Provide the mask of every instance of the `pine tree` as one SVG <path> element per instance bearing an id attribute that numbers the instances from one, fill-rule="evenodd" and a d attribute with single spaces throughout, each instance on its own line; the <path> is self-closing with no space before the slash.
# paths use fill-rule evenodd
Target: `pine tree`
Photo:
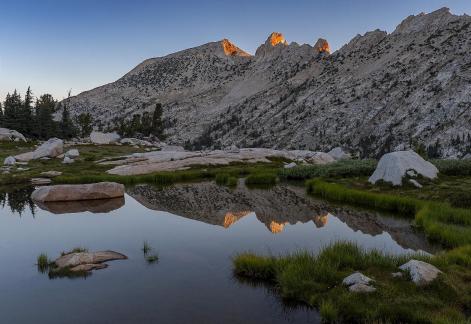
<path id="1" fill-rule="evenodd" d="M 62 109 L 62 117 L 60 122 L 59 125 L 60 134 L 61 138 L 68 139 L 75 137 L 77 134 L 77 130 L 75 126 L 70 117 L 70 113 L 65 103 L 63 106 L 59 105 L 59 109 Z"/>
<path id="2" fill-rule="evenodd" d="M 4 105 L 4 124 L 5 128 L 16 130 L 21 132 L 22 128 L 19 121 L 19 115 L 22 108 L 22 103 L 20 93 L 19 95 L 16 90 L 11 95 L 7 94 Z"/>
<path id="3" fill-rule="evenodd" d="M 22 133 L 25 135 L 30 136 L 33 130 L 33 114 L 32 109 L 33 95 L 30 87 L 28 87 L 23 104 L 22 108 L 20 110 L 19 115 Z"/>
<path id="4" fill-rule="evenodd" d="M 92 118 L 90 114 L 88 113 L 82 113 L 76 117 L 76 124 L 78 125 L 79 129 L 79 133 L 81 137 L 85 137 L 89 136 L 93 129 L 92 122 Z"/>
<path id="5" fill-rule="evenodd" d="M 55 109 L 56 102 L 53 97 L 49 94 L 43 94 L 36 102 L 35 110 L 36 112 L 36 119 L 35 128 L 36 136 L 41 139 L 48 139 L 55 136 L 58 136 L 57 123 L 53 119 L 53 114 Z"/>
<path id="6" fill-rule="evenodd" d="M 146 136 L 147 136 L 151 135 L 152 131 L 152 118 L 148 111 L 144 112 L 141 118 L 141 133 Z"/>
<path id="7" fill-rule="evenodd" d="M 0 101 L 0 127 L 3 127 L 4 120 L 4 116 L 2 104 Z"/>
<path id="8" fill-rule="evenodd" d="M 152 120 L 152 129 L 151 133 L 161 140 L 164 139 L 164 128 L 162 118 L 162 113 L 163 113 L 162 109 L 162 105 L 159 103 L 157 103 L 154 110 Z"/>

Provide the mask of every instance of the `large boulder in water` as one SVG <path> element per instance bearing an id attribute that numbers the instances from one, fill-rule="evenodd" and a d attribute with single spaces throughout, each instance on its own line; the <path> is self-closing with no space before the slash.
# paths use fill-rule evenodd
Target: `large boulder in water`
<path id="1" fill-rule="evenodd" d="M 109 133 L 95 132 L 95 131 L 90 134 L 90 139 L 92 143 L 104 145 L 105 144 L 113 144 L 119 142 L 120 138 L 120 136 L 116 133 Z"/>
<path id="2" fill-rule="evenodd" d="M 25 142 L 27 141 L 25 137 L 20 133 L 14 130 L 12 130 L 5 128 L 0 128 L 0 141 L 21 141 Z"/>
<path id="3" fill-rule="evenodd" d="M 386 154 L 381 158 L 375 171 L 369 179 L 370 183 L 374 184 L 380 180 L 391 183 L 394 185 L 402 185 L 402 180 L 408 171 L 413 170 L 424 177 L 431 179 L 435 179 L 438 174 L 438 169 L 431 163 L 425 160 L 418 154 L 412 151 L 399 151 Z"/>
<path id="4" fill-rule="evenodd" d="M 51 138 L 46 142 L 39 146 L 35 151 L 31 152 L 25 153 L 15 156 L 15 159 L 19 161 L 28 162 L 28 161 L 42 158 L 47 157 L 51 158 L 56 157 L 63 154 L 64 143 L 61 139 L 55 138 Z"/>
<path id="5" fill-rule="evenodd" d="M 63 185 L 47 186 L 36 189 L 32 194 L 31 197 L 34 201 L 43 202 L 77 201 L 82 200 L 106 199 L 123 197 L 125 191 L 124 185 L 110 182 L 101 182 L 101 183 L 73 185 Z"/>
<path id="6" fill-rule="evenodd" d="M 115 260 L 123 260 L 128 258 L 124 255 L 113 251 L 100 251 L 96 252 L 76 252 L 70 253 L 63 255 L 54 261 L 55 265 L 60 269 L 62 268 L 73 267 L 71 268 L 81 265 L 100 264 L 104 262 Z"/>

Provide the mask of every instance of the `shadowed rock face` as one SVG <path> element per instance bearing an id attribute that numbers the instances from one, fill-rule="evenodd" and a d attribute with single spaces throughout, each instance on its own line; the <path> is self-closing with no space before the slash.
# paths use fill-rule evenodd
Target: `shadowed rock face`
<path id="1" fill-rule="evenodd" d="M 66 214 L 86 212 L 97 213 L 108 213 L 114 210 L 117 210 L 125 205 L 125 201 L 124 196 L 120 198 L 107 199 L 89 200 L 76 201 L 64 202 L 37 202 L 36 204 L 40 209 L 45 210 L 54 214 Z"/>
<path id="2" fill-rule="evenodd" d="M 162 188 L 155 187 L 148 185 L 141 185 L 127 189 L 127 193 L 147 208 L 160 211 L 164 211 L 191 219 L 228 228 L 247 215 L 253 212 L 259 221 L 265 225 L 271 233 L 281 233 L 287 225 L 291 224 L 313 222 L 317 228 L 325 226 L 328 222 L 330 217 L 334 216 L 348 225 L 351 229 L 375 236 L 387 231 L 400 246 L 417 250 L 432 251 L 433 247 L 429 246 L 423 237 L 414 233 L 408 221 L 393 218 L 370 212 L 343 207 L 333 206 L 305 195 L 304 188 L 289 186 L 276 186 L 270 189 L 247 189 L 241 182 L 236 189 L 230 189 L 210 182 L 202 183 L 180 184 Z"/>

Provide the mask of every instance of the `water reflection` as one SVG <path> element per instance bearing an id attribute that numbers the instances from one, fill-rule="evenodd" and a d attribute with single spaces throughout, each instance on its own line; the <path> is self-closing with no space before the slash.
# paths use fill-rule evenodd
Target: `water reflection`
<path id="1" fill-rule="evenodd" d="M 387 232 L 402 248 L 415 250 L 434 251 L 433 247 L 428 244 L 423 236 L 415 232 L 410 225 L 409 221 L 385 216 L 374 212 L 349 208 L 341 206 L 333 206 L 324 201 L 317 200 L 305 195 L 303 188 L 292 186 L 276 186 L 270 189 L 249 189 L 241 184 L 235 189 L 230 189 L 211 182 L 180 184 L 169 187 L 161 188 L 149 185 L 139 185 L 127 190 L 128 194 L 149 209 L 164 211 L 191 219 L 214 225 L 221 226 L 227 229 L 248 216 L 253 214 L 272 234 L 280 234 L 289 226 L 299 223 L 307 223 L 312 222 L 314 228 L 321 228 L 327 225 L 329 221 L 335 219 L 334 227 L 340 221 L 352 229 L 373 236 L 378 236 Z"/>
<path id="2" fill-rule="evenodd" d="M 31 187 L 0 187 L 0 204 L 2 208 L 8 207 L 12 213 L 17 214 L 21 217 L 26 211 L 30 211 L 34 218 L 36 207 L 34 203 L 31 199 L 31 194 L 35 189 Z"/>
<path id="3" fill-rule="evenodd" d="M 98 213 L 108 213 L 112 211 L 116 210 L 124 206 L 125 202 L 124 196 L 119 198 L 108 199 L 90 200 L 81 201 L 61 202 L 36 202 L 36 205 L 43 210 L 48 211 L 54 214 L 68 214 L 85 212 Z"/>

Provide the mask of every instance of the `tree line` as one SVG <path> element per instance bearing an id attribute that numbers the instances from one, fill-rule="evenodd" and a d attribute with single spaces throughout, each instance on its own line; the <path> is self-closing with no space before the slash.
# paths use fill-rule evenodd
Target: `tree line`
<path id="1" fill-rule="evenodd" d="M 3 103 L 0 102 L 0 127 L 6 128 L 18 131 L 28 138 L 42 140 L 46 140 L 53 137 L 65 139 L 70 139 L 76 137 L 88 137 L 93 130 L 93 126 L 94 122 L 92 116 L 88 113 L 83 113 L 72 118 L 68 108 L 65 103 L 60 103 L 49 94 L 43 94 L 35 100 L 29 86 L 23 99 L 16 89 L 12 94 L 8 93 Z M 164 128 L 162 118 L 162 105 L 157 103 L 152 114 L 146 111 L 141 115 L 136 113 L 130 120 L 123 118 L 115 118 L 112 126 L 108 127 L 107 131 L 116 131 L 122 136 L 148 136 L 153 135 L 160 139 L 164 138 Z M 60 117 L 57 121 L 54 116 L 60 113 Z"/>

